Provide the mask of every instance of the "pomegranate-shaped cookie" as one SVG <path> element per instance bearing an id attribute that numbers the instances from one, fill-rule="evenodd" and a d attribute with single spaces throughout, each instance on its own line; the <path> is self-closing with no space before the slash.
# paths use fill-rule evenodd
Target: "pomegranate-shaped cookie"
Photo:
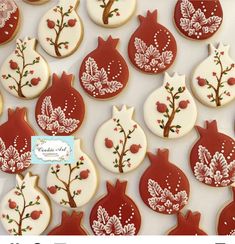
<path id="1" fill-rule="evenodd" d="M 194 93 L 200 102 L 210 107 L 219 107 L 224 105 L 234 100 L 235 98 L 235 61 L 230 58 L 229 51 L 229 46 L 226 46 L 220 43 L 217 49 L 210 43 L 209 48 L 210 56 L 197 66 L 194 72 L 192 81 L 191 85 Z"/>
<path id="2" fill-rule="evenodd" d="M 129 72 L 128 67 L 124 59 L 116 49 L 119 39 L 114 39 L 110 36 L 105 42 L 100 36 L 98 39 L 98 47 L 93 51 L 85 57 L 81 66 L 79 76 L 81 85 L 85 91 L 87 93 L 91 96 L 98 99 L 106 99 L 111 98 L 119 94 L 125 87 L 128 81 L 129 76 Z"/>
<path id="3" fill-rule="evenodd" d="M 200 229 L 199 224 L 201 216 L 202 215 L 198 212 L 193 212 L 189 210 L 188 211 L 185 216 L 181 213 L 179 212 L 177 216 L 178 222 L 177 226 L 173 228 L 173 229 L 169 231 L 168 235 L 207 235 L 204 231 Z"/>
<path id="4" fill-rule="evenodd" d="M 36 45 L 36 39 L 31 39 L 27 37 L 23 40 L 18 39 L 16 43 L 16 48 L 14 52 L 6 59 L 1 68 L 0 74 L 0 78 L 3 86 L 9 93 L 15 96 L 20 98 L 31 99 L 39 96 L 42 91 L 46 88 L 49 81 L 49 72 L 48 65 L 41 55 L 35 51 Z"/>
<path id="5" fill-rule="evenodd" d="M 39 41 L 44 50 L 50 55 L 54 57 L 60 58 L 68 56 L 72 54 L 78 47 L 83 37 L 83 26 L 81 21 L 79 17 L 76 12 L 76 9 L 79 3 L 79 0 L 59 0 L 58 4 L 47 12 L 41 19 L 39 24 L 38 33 Z"/>
<path id="6" fill-rule="evenodd" d="M 147 206 L 156 212 L 166 214 L 175 214 L 179 212 L 188 202 L 189 195 L 190 189 L 189 182 L 185 174 L 177 167 L 168 161 L 169 151 L 166 149 L 161 150 L 159 149 L 156 155 L 148 152 L 149 161 L 150 159 L 151 165 L 147 169 L 142 176 L 140 180 L 139 187 L 140 194 L 142 199 Z"/>
<path id="7" fill-rule="evenodd" d="M 235 187 L 232 187 L 233 196 L 233 200 L 225 207 L 224 207 L 219 216 L 219 219 L 217 229 L 219 235 L 235 235 Z"/>
<path id="8" fill-rule="evenodd" d="M 219 0 L 178 0 L 175 8 L 174 19 L 176 26 L 181 33 L 188 38 L 196 40 L 203 40 L 209 38 L 217 32 L 220 27 L 222 23 L 223 17 L 223 11 Z"/>
<path id="9" fill-rule="evenodd" d="M 97 175 L 93 163 L 87 155 L 81 150 L 80 145 L 80 140 L 76 139 L 75 142 L 75 148 L 74 148 L 76 163 L 68 164 L 52 165 L 49 169 L 47 177 L 47 188 L 50 194 L 50 197 L 56 202 L 65 207 L 76 208 L 80 207 L 90 201 L 96 190 L 97 184 Z"/>
<path id="10" fill-rule="evenodd" d="M 157 9 L 151 13 L 149 10 L 146 17 L 140 16 L 139 15 L 140 25 L 131 37 L 129 42 L 128 51 L 129 57 L 134 66 L 140 70 L 147 73 L 153 74 L 157 74 L 162 72 L 169 68 L 175 60 L 177 49 L 177 47 L 175 39 L 168 29 L 161 25 L 157 21 Z"/>
<path id="11" fill-rule="evenodd" d="M 112 28 L 120 26 L 126 23 L 131 17 L 134 13 L 136 8 L 136 0 L 127 1 L 125 0 L 87 0 L 87 7 L 88 13 L 91 19 L 97 24 L 105 27 L 109 27 Z"/>
<path id="12" fill-rule="evenodd" d="M 18 7 L 15 2 L 14 0 L 0 0 L 0 45 L 1 45 L 12 40 L 17 33 L 19 28 L 20 22 L 20 13 Z"/>
<path id="13" fill-rule="evenodd" d="M 47 197 L 37 185 L 38 178 L 37 176 L 33 176 L 28 172 L 24 178 L 19 175 L 16 176 L 16 187 L 7 193 L 2 199 L 0 206 L 0 216 L 2 224 L 9 234 L 16 235 L 40 235 L 47 227 L 50 221 L 51 215 L 50 203 Z"/>
<path id="14" fill-rule="evenodd" d="M 28 123 L 26 116 L 26 108 L 16 108 L 16 110 L 8 109 L 8 119 L 5 123 L 0 126 L 0 170 L 6 173 L 15 174 L 22 172 L 28 168 L 31 164 L 31 136 L 35 135 L 34 131 Z"/>
<path id="15" fill-rule="evenodd" d="M 190 159 L 191 168 L 196 179 L 205 184 L 215 187 L 222 187 L 231 185 L 235 180 L 235 141 L 227 135 L 218 132 L 217 126 L 217 122 L 215 120 L 211 122 L 206 121 L 206 129 L 196 126 L 197 129 L 200 135 L 200 137 L 191 150 Z"/>
<path id="16" fill-rule="evenodd" d="M 63 210 L 62 215 L 61 224 L 49 232 L 48 235 L 87 235 L 87 232 L 85 231 L 83 226 L 81 226 L 81 222 L 83 217 L 83 212 L 76 213 L 78 212 L 73 211 L 71 215 L 64 211 Z"/>
<path id="17" fill-rule="evenodd" d="M 35 114 L 36 120 L 40 128 L 48 135 L 65 136 L 71 135 L 77 131 L 81 125 L 83 121 L 85 113 L 85 107 L 83 99 L 78 91 L 72 87 L 73 75 L 67 75 L 64 71 L 60 79 L 56 74 L 53 74 L 52 84 L 39 98 L 37 102 L 36 107 Z"/>
<path id="18" fill-rule="evenodd" d="M 181 76 L 175 73 L 171 78 L 166 72 L 165 74 L 163 86 L 154 91 L 146 100 L 144 106 L 144 118 L 147 125 L 150 130 L 155 134 L 161 137 L 168 138 L 177 138 L 182 136 L 188 133 L 192 129 L 195 124 L 197 116 L 197 110 L 196 105 L 192 96 L 186 87 L 185 82 L 185 75 Z"/>
<path id="19" fill-rule="evenodd" d="M 125 193 L 127 181 L 121 182 L 118 179 L 115 186 L 114 186 L 107 182 L 107 195 L 100 199 L 91 210 L 90 219 L 90 224 L 93 231 L 95 235 L 137 235 L 139 231 L 141 223 L 141 216 L 138 208 L 131 198 L 128 197 Z"/>
<path id="20" fill-rule="evenodd" d="M 124 105 L 120 110 L 114 106 L 112 118 L 104 123 L 98 130 L 95 138 L 94 145 L 96 154 L 100 162 L 104 167 L 112 172 L 117 173 L 125 173 L 133 170 L 138 167 L 143 160 L 145 156 L 147 148 L 147 142 L 146 137 L 142 129 L 132 118 L 134 111 L 134 107 L 128 108 Z"/>

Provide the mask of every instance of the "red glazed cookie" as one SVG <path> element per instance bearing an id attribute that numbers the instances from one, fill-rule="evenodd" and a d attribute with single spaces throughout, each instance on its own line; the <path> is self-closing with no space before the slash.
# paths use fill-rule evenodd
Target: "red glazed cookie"
<path id="1" fill-rule="evenodd" d="M 168 29 L 161 25 L 157 21 L 157 10 L 152 12 L 148 11 L 146 17 L 142 16 L 139 16 L 140 25 L 131 37 L 129 42 L 128 51 L 129 57 L 134 66 L 140 70 L 147 73 L 152 74 L 157 74 L 162 72 L 166 70 L 171 66 L 175 59 L 177 51 L 177 47 L 175 39 Z"/>
<path id="2" fill-rule="evenodd" d="M 12 0 L 0 0 L 0 45 L 10 41 L 11 40 L 12 40 L 18 31 L 20 23 L 20 13 L 18 7 L 14 1 Z"/>
<path id="3" fill-rule="evenodd" d="M 175 8 L 174 19 L 176 26 L 181 33 L 187 37 L 192 39 L 199 40 L 203 40 L 209 38 L 217 32 L 221 25 L 223 20 L 223 11 L 219 0 L 178 0 Z"/>
<path id="4" fill-rule="evenodd" d="M 63 211 L 62 214 L 61 224 L 49 232 L 48 235 L 87 235 L 87 233 L 81 225 L 81 221 L 83 217 L 83 212 L 77 213 L 79 212 L 73 211 L 71 215 L 70 215 L 65 211 Z"/>
<path id="5" fill-rule="evenodd" d="M 185 174 L 177 167 L 171 163 L 170 163 L 168 159 L 169 155 L 169 151 L 166 149 L 159 149 L 156 155 L 148 152 L 149 161 L 150 159 L 151 165 L 147 169 L 142 176 L 140 180 L 139 187 L 140 194 L 142 199 L 147 206 L 156 212 L 166 214 L 175 214 L 179 212 L 188 202 L 189 195 L 190 189 L 189 182 Z"/>
<path id="6" fill-rule="evenodd" d="M 26 117 L 26 108 L 16 108 L 16 110 L 8 109 L 8 119 L 5 123 L 0 126 L 0 170 L 6 173 L 17 174 L 24 171 L 30 166 L 31 162 L 31 136 L 35 136 L 35 133 L 28 123 Z"/>
<path id="7" fill-rule="evenodd" d="M 178 218 L 178 222 L 177 226 L 172 229 L 168 234 L 169 235 L 207 235 L 204 231 L 200 229 L 199 224 L 201 216 L 202 215 L 198 212 L 193 212 L 189 210 L 185 216 L 181 213 L 178 213 L 177 220 Z"/>
<path id="8" fill-rule="evenodd" d="M 196 126 L 196 127 L 200 135 L 200 137 L 191 150 L 190 159 L 191 168 L 197 180 L 201 182 L 210 186 L 217 187 L 223 187 L 231 185 L 235 180 L 235 141 L 227 135 L 218 132 L 217 126 L 217 122 L 215 120 L 211 122 L 206 121 L 206 129 Z"/>
<path id="9" fill-rule="evenodd" d="M 90 224 L 93 231 L 95 235 L 137 235 L 139 231 L 141 223 L 141 216 L 138 208 L 131 198 L 128 197 L 125 193 L 127 181 L 121 182 L 118 179 L 115 186 L 114 186 L 107 182 L 107 195 L 100 199 L 91 210 L 90 219 Z"/>
<path id="10" fill-rule="evenodd" d="M 56 74 L 53 73 L 52 84 L 39 98 L 36 105 L 35 116 L 37 122 L 40 128 L 48 135 L 65 136 L 71 135 L 77 131 L 81 125 L 83 121 L 85 113 L 85 107 L 83 99 L 78 91 L 72 87 L 73 75 L 67 75 L 64 71 L 60 79 Z"/>
<path id="11" fill-rule="evenodd" d="M 81 66 L 79 76 L 81 85 L 85 91 L 87 93 L 91 96 L 98 99 L 108 99 L 114 97 L 120 93 L 124 89 L 127 84 L 129 76 L 129 72 L 128 67 L 124 59 L 116 49 L 119 39 L 114 39 L 110 36 L 106 41 L 99 37 L 98 40 L 98 47 L 93 51 L 85 57 Z"/>

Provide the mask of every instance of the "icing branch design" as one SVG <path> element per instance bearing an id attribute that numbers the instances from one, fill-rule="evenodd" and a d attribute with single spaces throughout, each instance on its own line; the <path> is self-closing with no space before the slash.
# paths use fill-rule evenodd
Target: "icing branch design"
<path id="1" fill-rule="evenodd" d="M 224 67 L 224 65 L 222 61 L 222 58 L 224 54 L 224 52 L 219 52 L 215 50 L 214 62 L 216 66 L 219 66 L 219 72 L 213 72 L 212 74 L 215 79 L 214 81 L 209 81 L 208 79 L 201 77 L 197 77 L 198 85 L 201 87 L 207 87 L 207 89 L 212 92 L 211 93 L 207 95 L 207 96 L 211 103 L 215 103 L 217 107 L 221 106 L 221 102 L 224 98 L 224 96 L 231 96 L 230 92 L 226 90 L 221 91 L 222 88 L 224 88 L 226 82 L 229 86 L 231 86 L 235 84 L 235 78 L 227 78 L 225 81 L 225 76 L 228 76 L 230 71 L 235 68 L 235 64 L 233 63 L 229 66 Z"/>
<path id="2" fill-rule="evenodd" d="M 170 133 L 175 133 L 179 134 L 181 127 L 181 125 L 177 124 L 173 124 L 174 119 L 177 113 L 178 113 L 182 112 L 180 111 L 187 108 L 189 103 L 190 103 L 189 100 L 182 100 L 177 104 L 177 100 L 179 100 L 181 95 L 186 89 L 183 85 L 181 88 L 180 86 L 176 92 L 175 89 L 172 85 L 172 88 L 169 83 L 167 83 L 166 82 L 165 89 L 169 95 L 167 98 L 168 104 L 162 103 L 159 101 L 157 101 L 156 106 L 157 111 L 162 114 L 164 118 L 156 120 L 159 125 L 159 126 L 163 131 L 163 136 L 168 138 Z"/>
<path id="3" fill-rule="evenodd" d="M 114 122 L 116 122 L 116 126 L 113 130 L 117 133 L 121 133 L 123 135 L 123 139 L 119 141 L 119 144 L 115 145 L 114 145 L 112 140 L 108 138 L 105 138 L 105 144 L 106 148 L 111 149 L 113 150 L 113 154 L 117 155 L 116 156 L 115 160 L 113 162 L 115 168 L 118 168 L 120 173 L 122 173 L 125 171 L 123 170 L 127 165 L 127 167 L 131 167 L 131 158 L 127 157 L 127 153 L 130 152 L 133 154 L 135 154 L 139 152 L 140 148 L 142 148 L 142 145 L 132 144 L 128 149 L 127 144 L 128 140 L 131 139 L 132 134 L 134 133 L 137 127 L 137 123 L 132 128 L 127 131 L 124 128 L 120 122 L 120 121 L 121 120 L 113 118 Z"/>
<path id="4" fill-rule="evenodd" d="M 47 39 L 46 39 L 50 44 L 50 45 L 54 46 L 54 49 L 55 53 L 58 57 L 62 56 L 60 51 L 64 48 L 67 49 L 69 48 L 69 42 L 67 41 L 60 41 L 60 38 L 62 33 L 65 28 L 71 28 L 75 26 L 77 21 L 76 19 L 71 19 L 67 20 L 72 12 L 74 8 L 71 6 L 66 10 L 61 6 L 57 6 L 52 10 L 56 13 L 58 13 L 58 18 L 55 20 L 47 19 L 47 27 L 55 32 L 55 39 L 47 37 Z"/>
<path id="5" fill-rule="evenodd" d="M 33 210 L 28 211 L 28 209 L 33 207 L 34 206 L 40 205 L 40 198 L 38 195 L 33 201 L 27 202 L 26 201 L 24 190 L 25 188 L 25 182 L 23 182 L 21 186 L 17 185 L 16 188 L 15 195 L 20 198 L 23 203 L 22 206 L 18 205 L 17 202 L 14 201 L 10 199 L 8 201 L 8 207 L 13 210 L 17 213 L 16 217 L 12 217 L 8 214 L 2 214 L 2 218 L 7 220 L 9 224 L 14 222 L 17 227 L 15 228 L 9 229 L 8 232 L 13 234 L 14 235 L 21 235 L 28 232 L 32 231 L 32 227 L 28 225 L 24 225 L 24 221 L 27 219 L 31 218 L 32 220 L 36 220 L 40 218 L 40 216 L 44 213 L 40 210 Z"/>
<path id="6" fill-rule="evenodd" d="M 103 8 L 103 14 L 102 19 L 104 24 L 109 24 L 109 19 L 113 17 L 115 13 L 116 16 L 120 16 L 119 9 L 117 8 L 112 8 L 114 3 L 119 1 L 120 0 L 99 0 L 98 1 L 103 3 L 99 6 L 102 8 Z"/>
<path id="7" fill-rule="evenodd" d="M 55 167 L 51 167 L 51 173 L 55 175 L 60 185 L 56 185 L 50 186 L 49 185 L 48 190 L 51 194 L 55 194 L 59 191 L 63 191 L 66 193 L 67 199 L 62 198 L 60 204 L 62 205 L 69 206 L 72 208 L 76 208 L 77 206 L 75 199 L 76 198 L 81 194 L 81 189 L 72 190 L 72 185 L 75 181 L 79 181 L 87 179 L 89 176 L 90 171 L 88 169 L 80 171 L 79 174 L 77 171 L 75 175 L 74 176 L 74 172 L 80 169 L 80 168 L 84 163 L 84 159 L 85 158 L 81 157 L 80 158 L 75 165 L 71 164 L 65 164 L 64 166 L 68 167 L 68 180 L 66 181 L 60 178 L 59 174 L 61 169 L 60 170 L 60 165 L 56 165 Z"/>
<path id="8" fill-rule="evenodd" d="M 11 80 L 15 82 L 15 85 L 8 86 L 10 90 L 15 90 L 19 97 L 24 98 L 25 98 L 25 96 L 23 92 L 23 87 L 28 87 L 37 86 L 40 81 L 41 81 L 40 77 L 35 77 L 30 80 L 29 80 L 28 76 L 33 75 L 34 73 L 33 66 L 38 63 L 40 62 L 40 57 L 38 56 L 31 62 L 27 62 L 25 54 L 25 51 L 27 47 L 27 43 L 26 41 L 18 40 L 16 46 L 15 55 L 22 61 L 18 63 L 14 60 L 10 60 L 9 65 L 10 69 L 12 70 L 11 74 L 4 74 L 3 73 L 2 78 L 6 80 Z"/>

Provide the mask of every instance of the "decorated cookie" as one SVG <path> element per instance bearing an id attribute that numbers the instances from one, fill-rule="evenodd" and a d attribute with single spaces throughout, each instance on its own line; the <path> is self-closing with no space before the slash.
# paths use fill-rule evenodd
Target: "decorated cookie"
<path id="1" fill-rule="evenodd" d="M 97 175 L 93 163 L 89 157 L 81 150 L 80 145 L 80 140 L 76 139 L 75 142 L 75 155 L 76 163 L 70 164 L 66 164 L 54 165 L 50 166 L 47 177 L 47 188 L 50 194 L 50 197 L 56 202 L 65 207 L 73 208 L 77 208 L 82 206 L 90 201 L 96 190 L 97 186 Z"/>
<path id="2" fill-rule="evenodd" d="M 175 73 L 171 78 L 166 72 L 163 85 L 152 93 L 150 95 L 147 99 L 144 104 L 144 118 L 147 125 L 150 130 L 155 134 L 161 137 L 168 138 L 177 138 L 185 135 L 192 129 L 195 124 L 197 116 L 197 110 L 196 105 L 193 98 L 190 93 L 186 87 L 185 82 L 185 75 L 181 76 Z"/>
<path id="3" fill-rule="evenodd" d="M 171 163 L 170 163 L 168 159 L 169 155 L 169 151 L 166 149 L 159 149 L 156 155 L 148 152 L 149 161 L 150 159 L 151 165 L 147 169 L 142 176 L 140 180 L 139 187 L 140 194 L 142 199 L 146 205 L 154 211 L 159 213 L 166 214 L 175 214 L 179 212 L 188 202 L 189 195 L 190 189 L 189 182 L 185 174 L 177 167 Z"/>
<path id="4" fill-rule="evenodd" d="M 171 66 L 175 59 L 177 50 L 177 47 L 175 39 L 168 29 L 161 25 L 157 21 L 157 10 L 152 12 L 148 11 L 146 17 L 139 16 L 140 25 L 131 37 L 129 42 L 128 51 L 129 57 L 134 66 L 141 71 L 151 74 L 157 74 L 162 72 L 166 70 Z"/>
<path id="5" fill-rule="evenodd" d="M 192 81 L 191 85 L 194 93 L 200 102 L 210 107 L 219 107 L 224 105 L 234 100 L 235 98 L 235 61 L 230 58 L 229 53 L 229 46 L 226 46 L 220 43 L 217 49 L 210 43 L 209 48 L 210 56 L 197 66 L 194 72 Z"/>
<path id="6" fill-rule="evenodd" d="M 196 179 L 205 184 L 210 186 L 217 187 L 223 187 L 231 185 L 235 180 L 235 140 L 226 135 L 218 132 L 217 126 L 217 122 L 215 120 L 211 122 L 206 121 L 206 129 L 196 126 L 196 127 L 200 135 L 200 137 L 191 150 L 190 159 L 191 168 Z"/>
<path id="7" fill-rule="evenodd" d="M 132 1 L 126 0 L 87 0 L 87 7 L 88 13 L 91 19 L 97 24 L 106 27 L 111 27 L 111 28 L 120 26 L 127 22 L 132 16 L 134 14 L 136 7 L 136 0 L 130 0 Z"/>
<path id="8" fill-rule="evenodd" d="M 225 207 L 224 207 L 219 216 L 218 226 L 217 227 L 217 231 L 219 235 L 235 235 L 235 187 L 232 187 L 233 196 L 233 200 Z"/>
<path id="9" fill-rule="evenodd" d="M 31 39 L 27 37 L 23 40 L 18 39 L 16 43 L 16 48 L 14 52 L 6 59 L 1 68 L 0 74 L 0 78 L 3 86 L 9 93 L 17 97 L 27 99 L 31 99 L 39 96 L 42 91 L 46 88 L 49 81 L 49 72 L 48 65 L 39 53 L 36 52 L 36 39 Z"/>
<path id="10" fill-rule="evenodd" d="M 87 235 L 86 229 L 85 231 L 83 227 L 82 225 L 81 227 L 81 223 L 83 216 L 83 212 L 79 212 L 73 211 L 71 215 L 64 211 L 63 210 L 62 215 L 61 224 L 49 232 L 48 235 Z"/>
<path id="11" fill-rule="evenodd" d="M 169 231 L 168 235 L 207 235 L 204 231 L 200 229 L 199 224 L 201 216 L 202 215 L 198 212 L 193 212 L 189 210 L 188 211 L 185 216 L 180 212 L 177 216 L 178 222 L 177 226 L 175 227 L 170 231 Z"/>
<path id="12" fill-rule="evenodd" d="M 188 38 L 199 40 L 203 40 L 209 38 L 217 32 L 221 25 L 223 20 L 223 11 L 219 0 L 178 0 L 175 8 L 174 19 L 176 26 L 181 33 Z"/>
<path id="13" fill-rule="evenodd" d="M 60 78 L 54 73 L 52 79 L 52 84 L 39 98 L 36 105 L 35 114 L 36 121 L 41 129 L 48 135 L 62 136 L 66 136 L 70 135 L 74 133 L 78 130 L 82 123 L 84 118 L 85 112 L 85 107 L 83 99 L 78 91 L 72 87 L 73 75 L 67 75 L 64 71 Z"/>
<path id="14" fill-rule="evenodd" d="M 30 4 L 36 5 L 43 4 L 49 1 L 50 0 L 22 0 Z"/>
<path id="15" fill-rule="evenodd" d="M 124 105 L 120 110 L 114 106 L 112 118 L 104 123 L 98 130 L 95 138 L 94 145 L 96 154 L 100 162 L 104 167 L 112 172 L 117 173 L 125 173 L 133 170 L 138 167 L 143 160 L 145 156 L 147 148 L 147 142 L 146 137 L 142 129 L 132 118 L 134 111 L 134 107 L 128 108 Z"/>
<path id="16" fill-rule="evenodd" d="M 0 125 L 0 170 L 6 173 L 15 174 L 22 172 L 28 168 L 31 164 L 31 136 L 35 135 L 34 131 L 28 123 L 26 116 L 26 108 L 16 108 L 15 110 L 11 109 L 8 109 L 8 120 L 4 124 Z"/>
<path id="17" fill-rule="evenodd" d="M 137 235 L 139 231 L 141 223 L 141 216 L 138 208 L 131 198 L 126 195 L 125 192 L 127 184 L 127 181 L 121 182 L 117 179 L 115 186 L 114 186 L 107 182 L 107 195 L 100 199 L 91 210 L 90 219 L 90 224 L 93 231 L 95 235 L 128 235 L 130 236 Z"/>
<path id="18" fill-rule="evenodd" d="M 20 236 L 21 235 L 40 235 L 46 229 L 49 224 L 51 216 L 51 212 L 49 200 L 46 196 L 38 186 L 37 182 L 38 180 L 38 176 L 33 176 L 28 172 L 25 177 L 19 176 L 21 175 L 16 175 L 16 187 L 7 193 L 2 199 L 0 206 L 0 216 L 2 224 L 9 234 Z"/>
<path id="19" fill-rule="evenodd" d="M 78 48 L 83 37 L 83 26 L 81 21 L 79 17 L 76 12 L 76 9 L 79 3 L 79 0 L 59 0 L 58 4 L 47 12 L 42 18 L 39 24 L 38 33 L 40 43 L 44 50 L 50 55 L 54 57 L 61 58 L 71 55 Z"/>
<path id="20" fill-rule="evenodd" d="M 125 87 L 128 81 L 129 75 L 129 70 L 127 65 L 124 59 L 116 49 L 119 39 L 114 39 L 110 36 L 105 42 L 100 36 L 98 39 L 98 46 L 96 49 L 86 56 L 82 63 L 79 76 L 81 85 L 86 93 L 87 93 L 94 98 L 101 99 L 106 99 L 111 98 L 119 94 Z"/>
<path id="21" fill-rule="evenodd" d="M 4 43 L 8 42 L 14 38 L 18 31 L 20 23 L 20 14 L 19 9 L 14 0 L 0 0 L 0 45 L 4 44 Z"/>

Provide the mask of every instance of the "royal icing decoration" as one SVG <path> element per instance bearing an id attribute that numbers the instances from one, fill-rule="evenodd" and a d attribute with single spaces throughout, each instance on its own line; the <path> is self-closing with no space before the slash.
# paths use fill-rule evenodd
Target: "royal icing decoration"
<path id="1" fill-rule="evenodd" d="M 26 108 L 16 108 L 16 110 L 8 109 L 8 119 L 5 123 L 0 126 L 0 170 L 6 173 L 16 174 L 22 172 L 28 168 L 31 164 L 31 136 L 35 136 L 35 133 L 28 123 L 26 119 Z"/>
<path id="2" fill-rule="evenodd" d="M 17 5 L 16 4 L 13 0 L 0 0 L 0 45 L 5 43 L 11 40 L 16 34 L 19 28 L 20 20 L 19 21 L 20 15 L 19 10 Z"/>
<path id="3" fill-rule="evenodd" d="M 222 23 L 223 17 L 223 11 L 219 0 L 178 0 L 175 9 L 174 18 L 176 26 L 181 33 L 187 37 L 193 39 L 199 40 L 203 40 L 209 38 L 217 32 L 220 27 Z"/>
<path id="4" fill-rule="evenodd" d="M 144 118 L 147 125 L 150 130 L 155 134 L 161 137 L 168 138 L 177 138 L 182 136 L 188 133 L 192 129 L 195 124 L 197 115 L 197 110 L 196 105 L 193 98 L 190 93 L 186 87 L 185 82 L 185 75 L 181 76 L 175 73 L 171 78 L 166 72 L 163 85 L 152 93 L 147 99 L 144 104 Z"/>
<path id="5" fill-rule="evenodd" d="M 140 70 L 147 73 L 157 74 L 162 72 L 169 68 L 175 60 L 177 49 L 176 43 L 175 39 L 168 29 L 161 25 L 157 21 L 157 10 L 152 12 L 148 11 L 146 17 L 139 16 L 140 25 L 131 37 L 129 42 L 128 51 L 129 57 L 134 66 Z"/>
<path id="6" fill-rule="evenodd" d="M 224 207 L 219 216 L 218 224 L 217 229 L 219 235 L 235 235 L 235 187 L 232 187 L 233 196 L 233 200 L 226 206 Z"/>
<path id="7" fill-rule="evenodd" d="M 146 137 L 142 129 L 132 118 L 134 111 L 134 107 L 128 108 L 124 105 L 120 110 L 114 106 L 112 118 L 103 124 L 98 130 L 95 138 L 94 145 L 96 154 L 100 162 L 104 167 L 112 172 L 117 173 L 125 173 L 133 170 L 138 167 L 143 160 L 145 156 L 147 148 L 147 142 Z"/>
<path id="8" fill-rule="evenodd" d="M 81 85 L 85 91 L 91 96 L 98 99 L 106 99 L 111 98 L 117 95 L 124 89 L 127 84 L 129 76 L 129 72 L 128 67 L 124 59 L 116 49 L 119 39 L 114 39 L 110 36 L 105 42 L 100 36 L 98 39 L 98 46 L 96 49 L 86 56 L 82 63 L 79 76 Z"/>
<path id="9" fill-rule="evenodd" d="M 191 150 L 190 159 L 191 168 L 197 180 L 201 182 L 210 186 L 217 187 L 223 187 L 231 185 L 235 180 L 235 140 L 226 135 L 219 132 L 218 133 L 217 124 L 215 120 L 211 122 L 206 121 L 206 129 L 196 126 L 196 127 L 200 135 L 200 137 Z"/>
<path id="10" fill-rule="evenodd" d="M 39 53 L 35 52 L 36 44 L 36 39 L 31 39 L 27 37 L 23 40 L 18 39 L 16 43 L 16 48 L 14 52 L 6 59 L 1 68 L 0 77 L 2 84 L 7 91 L 11 94 L 17 97 L 27 99 L 31 99 L 39 96 L 41 92 L 45 89 L 49 81 L 49 75 L 50 77 L 48 66 L 46 62 Z"/>
<path id="11" fill-rule="evenodd" d="M 80 207 L 90 201 L 96 190 L 97 186 L 97 175 L 93 163 L 89 157 L 81 150 L 80 145 L 80 140 L 76 139 L 75 142 L 75 156 L 76 162 L 72 164 L 62 164 L 52 165 L 49 169 L 47 177 L 47 188 L 50 194 L 50 197 L 56 202 L 65 207 L 76 208 Z"/>
<path id="12" fill-rule="evenodd" d="M 50 55 L 59 58 L 68 56 L 74 52 L 78 47 L 82 39 L 83 35 L 83 28 L 82 23 L 79 17 L 75 11 L 80 0 L 59 0 L 59 3 L 45 14 L 40 21 L 38 31 L 39 41 L 44 50 Z"/>
<path id="13" fill-rule="evenodd" d="M 117 179 L 115 186 L 114 186 L 107 182 L 107 195 L 100 199 L 91 210 L 90 219 L 90 224 L 93 231 L 95 235 L 119 235 L 121 236 L 128 235 L 130 236 L 137 235 L 139 231 L 141 223 L 141 216 L 138 208 L 131 198 L 128 197 L 125 193 L 127 181 L 121 182 Z"/>
<path id="14" fill-rule="evenodd" d="M 44 93 L 40 95 L 36 105 L 35 114 L 36 121 L 41 129 L 48 135 L 53 135 L 58 136 L 63 135 L 67 136 L 73 134 L 78 130 L 82 123 L 84 118 L 85 112 L 85 107 L 83 99 L 78 91 L 72 87 L 73 75 L 67 75 L 64 71 L 60 79 L 56 74 L 53 74 L 52 85 Z"/>
<path id="15" fill-rule="evenodd" d="M 139 187 L 140 194 L 142 199 L 147 206 L 153 210 L 159 213 L 168 214 L 174 214 L 179 212 L 188 202 L 190 188 L 189 186 L 189 182 L 185 174 L 177 167 L 171 163 L 170 163 L 168 159 L 169 155 L 169 151 L 166 149 L 161 150 L 159 149 L 156 155 L 148 152 L 149 161 L 150 159 L 151 165 L 147 169 L 142 176 L 140 180 Z"/>
<path id="16" fill-rule="evenodd" d="M 48 235 L 87 235 L 87 233 L 83 226 L 81 226 L 81 222 L 83 217 L 83 212 L 77 212 L 73 211 L 71 215 L 68 213 L 64 211 L 62 213 L 61 224 L 49 232 Z"/>
<path id="17" fill-rule="evenodd" d="M 188 210 L 185 216 L 181 213 L 178 213 L 177 217 L 178 223 L 176 227 L 175 227 L 170 231 L 169 231 L 168 235 L 208 235 L 202 230 L 201 230 L 199 225 L 200 223 L 201 214 L 198 212 L 193 212 L 189 210 Z"/>
<path id="18" fill-rule="evenodd" d="M 47 227 L 50 221 L 51 216 L 51 212 L 50 205 L 47 198 L 37 184 L 38 176 L 33 176 L 28 172 L 25 177 L 21 177 L 20 175 L 16 175 L 16 187 L 6 194 L 3 198 L 0 205 L 0 216 L 2 224 L 9 234 L 20 236 L 21 235 L 40 235 Z"/>
<path id="19" fill-rule="evenodd" d="M 136 0 L 130 0 L 132 1 L 126 0 L 87 0 L 87 7 L 88 13 L 91 19 L 97 24 L 106 27 L 117 27 L 122 25 L 126 23 L 131 17 L 134 13 L 136 8 Z"/>
<path id="20" fill-rule="evenodd" d="M 194 92 L 197 98 L 203 103 L 208 106 L 213 107 L 219 107 L 224 105 L 234 100 L 235 98 L 235 61 L 230 58 L 229 53 L 229 46 L 226 46 L 220 43 L 217 48 L 210 44 L 209 49 L 210 55 L 203 62 L 199 64 L 194 72 L 192 81 L 191 85 Z"/>

